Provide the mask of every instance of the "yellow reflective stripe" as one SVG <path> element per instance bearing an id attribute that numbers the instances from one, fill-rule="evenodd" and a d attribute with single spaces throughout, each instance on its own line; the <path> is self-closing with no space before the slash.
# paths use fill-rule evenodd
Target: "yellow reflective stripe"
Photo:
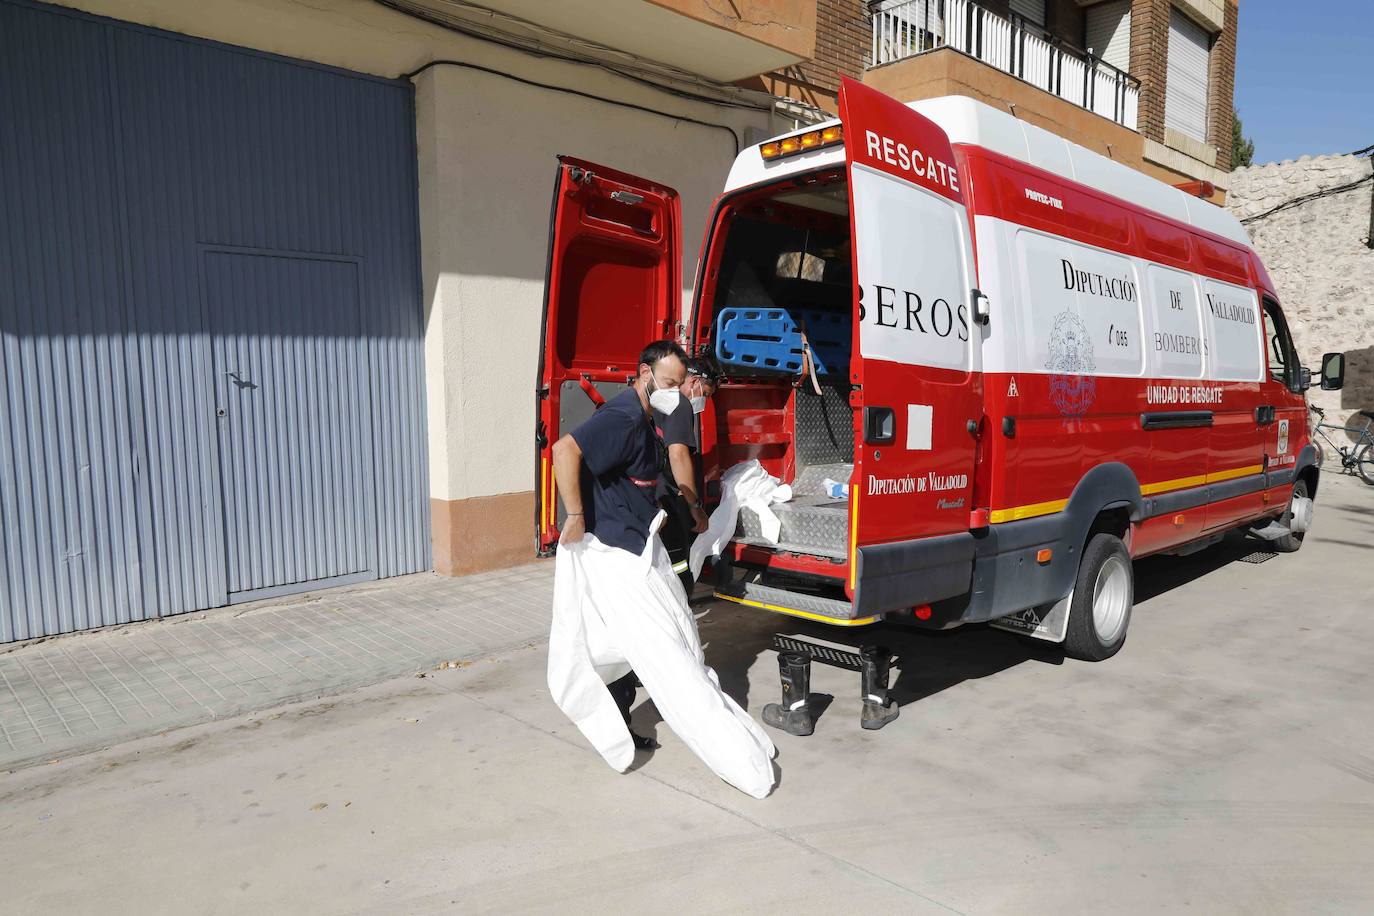
<path id="1" fill-rule="evenodd" d="M 742 605 L 838 626 L 846 627 L 867 625 L 878 622 L 883 615 L 876 615 L 863 618 L 851 619 L 845 619 L 835 618 L 811 612 L 777 606 L 715 592 L 715 597 Z"/>
<path id="2" fill-rule="evenodd" d="M 553 514 L 550 487 L 551 474 L 550 469 L 550 463 L 547 457 L 541 456 L 541 484 L 542 488 L 544 517 L 541 521 L 545 531 L 552 524 Z"/>
<path id="3" fill-rule="evenodd" d="M 688 569 L 691 564 L 687 561 L 683 561 L 672 565 L 672 571 L 676 574 L 680 574 Z"/>
<path id="4" fill-rule="evenodd" d="M 1051 501 L 1005 509 L 994 510 L 989 513 L 990 523 L 998 523 L 1035 517 L 1060 511 L 1067 505 L 1068 499 L 1060 499 Z"/>
<path id="5" fill-rule="evenodd" d="M 1217 482 L 1232 479 L 1239 477 L 1260 474 L 1263 470 L 1263 465 L 1254 465 L 1225 471 L 1210 473 L 1205 476 L 1208 483 Z"/>
<path id="6" fill-rule="evenodd" d="M 1206 474 L 1174 479 L 1155 483 L 1141 485 L 1141 491 L 1143 495 L 1149 495 L 1201 485 L 1207 482 L 1208 478 Z"/>
<path id="7" fill-rule="evenodd" d="M 1252 465 L 1232 469 L 1141 485 L 1141 495 L 1153 495 L 1262 473 L 1263 465 Z M 991 510 L 990 523 L 999 523 L 1035 517 L 1060 511 L 1067 505 L 1067 498 L 1005 509 Z"/>
<path id="8" fill-rule="evenodd" d="M 851 495 L 849 561 L 849 584 L 852 592 L 856 585 L 857 565 L 856 561 L 857 541 L 857 533 L 859 514 L 859 506 L 858 489 L 855 485 L 851 490 Z"/>

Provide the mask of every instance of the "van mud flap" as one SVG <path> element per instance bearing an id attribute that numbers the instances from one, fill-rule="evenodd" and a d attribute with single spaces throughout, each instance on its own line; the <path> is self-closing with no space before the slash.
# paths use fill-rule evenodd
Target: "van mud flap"
<path id="1" fill-rule="evenodd" d="M 1049 642 L 1060 643 L 1064 642 L 1072 597 L 1072 592 L 1067 596 L 1052 604 L 1022 610 L 1013 614 L 990 621 L 991 627 Z"/>

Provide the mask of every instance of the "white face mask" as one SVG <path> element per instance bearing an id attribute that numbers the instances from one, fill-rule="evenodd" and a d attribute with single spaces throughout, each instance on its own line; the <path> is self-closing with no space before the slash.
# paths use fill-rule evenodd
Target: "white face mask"
<path id="1" fill-rule="evenodd" d="M 677 388 L 657 388 L 649 394 L 649 402 L 652 409 L 665 415 L 673 413 L 680 403 L 680 395 Z"/>
<path id="2" fill-rule="evenodd" d="M 706 397 L 699 397 L 690 398 L 690 403 L 695 414 L 700 414 L 704 412 L 706 401 Z"/>

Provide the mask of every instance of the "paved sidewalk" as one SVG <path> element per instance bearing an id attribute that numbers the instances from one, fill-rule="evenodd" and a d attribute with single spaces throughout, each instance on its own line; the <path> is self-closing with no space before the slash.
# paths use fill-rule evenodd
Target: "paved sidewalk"
<path id="1" fill-rule="evenodd" d="M 110 745 L 141 735 L 367 685 L 398 675 L 523 644 L 547 636 L 552 596 L 552 563 L 537 564 L 462 578 L 423 574 L 49 639 L 0 652 L 0 771 Z"/>

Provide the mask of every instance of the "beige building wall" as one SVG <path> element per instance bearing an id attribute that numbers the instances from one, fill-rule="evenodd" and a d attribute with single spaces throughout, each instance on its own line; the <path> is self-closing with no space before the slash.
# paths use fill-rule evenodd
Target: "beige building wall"
<path id="1" fill-rule="evenodd" d="M 681 98 L 592 66 L 544 59 L 446 30 L 366 0 L 214 0 L 68 0 L 64 5 L 122 20 L 385 77 L 398 77 L 438 60 L 458 60 L 496 73 L 449 65 L 434 66 L 415 77 L 431 501 L 435 567 L 442 572 L 473 572 L 533 559 L 535 390 L 550 202 L 558 152 L 579 156 L 669 184 L 683 194 L 684 302 L 688 300 L 708 208 L 720 188 L 745 132 L 777 133 L 766 96 L 732 92 L 747 108 Z M 565 88 L 613 100 L 606 102 L 571 94 Z M 498 74 L 558 88 L 540 88 Z"/>
<path id="2" fill-rule="evenodd" d="M 468 571 L 531 557 L 533 552 L 535 381 L 540 336 L 549 211 L 558 153 L 565 153 L 670 184 L 681 193 L 684 249 L 683 302 L 688 305 L 709 206 L 721 190 L 736 149 L 729 131 L 527 86 L 488 74 L 442 65 L 418 77 L 424 278 L 431 309 L 427 347 L 437 564 L 443 536 L 473 541 L 452 544 L 453 570 Z M 740 136 L 749 125 L 770 132 L 767 114 L 717 110 L 702 118 L 732 125 Z"/>

